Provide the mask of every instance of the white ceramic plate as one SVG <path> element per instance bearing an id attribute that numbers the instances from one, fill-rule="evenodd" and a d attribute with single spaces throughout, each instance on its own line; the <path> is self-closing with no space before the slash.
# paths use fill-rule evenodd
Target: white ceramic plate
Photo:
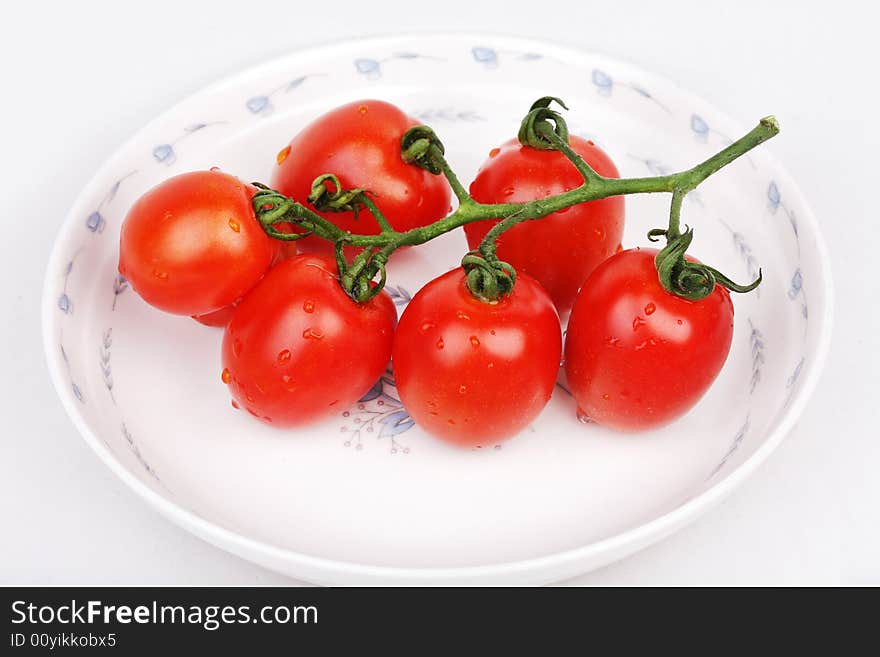
<path id="1" fill-rule="evenodd" d="M 460 176 L 468 181 L 491 148 L 516 134 L 519 120 L 535 98 L 552 93 L 566 99 L 571 132 L 592 138 L 614 158 L 623 175 L 638 176 L 685 168 L 709 156 L 748 129 L 668 81 L 610 58 L 527 40 L 481 35 L 420 35 L 349 42 L 295 53 L 239 74 L 190 97 L 140 131 L 107 162 L 76 200 L 60 231 L 48 268 L 43 307 L 45 348 L 54 384 L 77 428 L 105 463 L 148 502 L 183 527 L 224 549 L 291 576 L 321 583 L 538 583 L 565 578 L 619 559 L 678 529 L 732 490 L 776 447 L 801 412 L 822 368 L 831 327 L 831 289 L 827 260 L 814 217 L 791 180 L 763 147 L 719 173 L 685 201 L 683 220 L 697 229 L 693 253 L 739 280 L 750 280 L 761 266 L 766 278 L 758 293 L 737 296 L 733 350 L 719 378 L 693 412 L 664 430 L 638 435 L 620 435 L 576 421 L 573 401 L 560 390 L 533 426 L 502 446 L 472 451 L 450 448 L 423 434 L 405 415 L 390 378 L 383 380 L 367 401 L 316 427 L 282 433 L 232 409 L 219 375 L 220 331 L 150 309 L 117 275 L 118 233 L 126 210 L 141 192 L 178 172 L 218 166 L 247 180 L 268 180 L 275 154 L 306 122 L 338 104 L 367 96 L 392 101 L 437 129 Z M 425 281 L 457 264 L 466 246 L 458 232 L 396 258 L 389 267 L 389 288 L 401 309 Z M 625 245 L 645 244 L 645 231 L 666 224 L 668 197 L 628 197 Z"/>

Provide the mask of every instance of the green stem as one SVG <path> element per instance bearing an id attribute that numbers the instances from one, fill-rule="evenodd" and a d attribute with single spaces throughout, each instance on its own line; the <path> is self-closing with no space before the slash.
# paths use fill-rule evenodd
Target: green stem
<path id="1" fill-rule="evenodd" d="M 475 203 L 448 163 L 443 153 L 437 145 L 431 144 L 429 151 L 429 156 L 437 165 L 444 176 L 447 180 L 460 205 L 469 205 Z"/>
<path id="2" fill-rule="evenodd" d="M 380 227 L 382 234 L 386 234 L 395 232 L 393 228 L 384 214 L 377 206 L 373 200 L 366 192 L 362 192 L 359 199 L 364 206 L 368 209 L 376 220 Z"/>
<path id="3" fill-rule="evenodd" d="M 646 193 L 673 193 L 673 200 L 668 234 L 680 235 L 679 218 L 683 197 L 712 174 L 778 133 L 779 127 L 774 117 L 765 117 L 748 133 L 708 159 L 687 170 L 663 176 L 636 178 L 607 178 L 599 175 L 553 130 L 539 126 L 540 135 L 566 156 L 584 177 L 584 184 L 572 190 L 539 200 L 517 203 L 485 204 L 473 200 L 446 161 L 441 146 L 424 139 L 418 145 L 420 156 L 447 179 L 460 204 L 454 212 L 431 224 L 402 232 L 395 231 L 366 194 L 361 194 L 361 200 L 377 219 L 382 231 L 378 234 L 356 234 L 343 231 L 303 205 L 270 190 L 261 190 L 254 198 L 254 208 L 264 228 L 274 237 L 272 225 L 280 221 L 291 222 L 321 238 L 337 243 L 377 250 L 380 269 L 392 252 L 401 247 L 419 245 L 473 222 L 489 219 L 500 220 L 489 232 L 480 247 L 480 254 L 494 258 L 496 238 L 519 222 L 543 218 L 552 213 L 581 203 L 613 196 Z M 380 271 L 375 267 L 358 267 L 358 271 Z M 420 126 L 429 134 L 434 135 L 429 129 Z"/>
<path id="4" fill-rule="evenodd" d="M 680 218 L 682 205 L 686 192 L 679 188 L 673 192 L 670 210 L 670 216 L 666 233 L 667 239 L 674 239 L 680 235 Z"/>

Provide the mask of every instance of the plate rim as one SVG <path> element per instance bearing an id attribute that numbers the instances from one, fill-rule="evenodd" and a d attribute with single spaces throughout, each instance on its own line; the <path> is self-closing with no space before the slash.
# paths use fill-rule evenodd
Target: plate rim
<path id="1" fill-rule="evenodd" d="M 453 582 L 554 581 L 606 565 L 649 546 L 685 526 L 719 503 L 756 471 L 788 435 L 804 411 L 822 375 L 830 349 L 834 315 L 834 292 L 830 260 L 826 242 L 810 203 L 786 169 L 768 149 L 765 155 L 789 193 L 795 196 L 806 211 L 798 215 L 799 224 L 808 226 L 815 241 L 818 270 L 821 274 L 824 311 L 818 320 L 819 332 L 812 361 L 803 382 L 776 427 L 752 455 L 708 489 L 658 517 L 603 539 L 563 551 L 521 560 L 457 567 L 398 567 L 337 560 L 296 551 L 240 534 L 206 519 L 176 503 L 149 487 L 118 461 L 106 445 L 86 424 L 66 383 L 52 333 L 56 318 L 53 290 L 53 277 L 75 217 L 74 209 L 112 168 L 116 161 L 145 132 L 174 113 L 189 100 L 297 58 L 326 55 L 359 44 L 366 46 L 415 39 L 472 38 L 474 42 L 503 40 L 533 49 L 542 48 L 564 53 L 570 62 L 598 57 L 618 62 L 676 88 L 681 94 L 699 101 L 728 123 L 739 127 L 740 123 L 702 97 L 660 73 L 650 71 L 619 56 L 526 36 L 491 32 L 459 31 L 408 31 L 404 33 L 340 39 L 321 45 L 298 48 L 234 71 L 182 97 L 130 135 L 106 158 L 72 201 L 56 235 L 45 270 L 42 289 L 41 314 L 43 349 L 53 386 L 75 428 L 101 461 L 121 480 L 155 510 L 179 526 L 211 544 L 244 559 L 293 577 L 316 583 L 357 581 L 441 584 Z"/>

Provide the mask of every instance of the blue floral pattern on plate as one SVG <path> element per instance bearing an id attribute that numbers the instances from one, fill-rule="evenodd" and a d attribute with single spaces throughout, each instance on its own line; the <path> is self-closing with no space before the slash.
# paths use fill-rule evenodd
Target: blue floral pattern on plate
<path id="1" fill-rule="evenodd" d="M 344 423 L 339 432 L 345 435 L 344 446 L 363 451 L 366 438 L 370 438 L 387 443 L 389 452 L 393 454 L 401 453 L 408 454 L 411 449 L 399 441 L 398 437 L 413 427 L 415 423 L 404 408 L 397 393 L 392 371 L 389 369 L 359 401 L 354 408 L 342 413 Z"/>
<path id="2" fill-rule="evenodd" d="M 544 55 L 535 52 L 510 50 L 499 50 L 495 48 L 484 46 L 476 46 L 471 49 L 472 58 L 478 63 L 487 68 L 497 68 L 500 63 L 500 55 L 506 55 L 517 61 L 530 62 L 545 59 Z"/>
<path id="3" fill-rule="evenodd" d="M 381 78 L 383 73 L 383 64 L 396 60 L 423 60 L 444 61 L 444 58 L 412 52 L 396 52 L 383 59 L 376 59 L 367 57 L 355 59 L 353 63 L 357 73 L 370 80 L 377 80 Z"/>
<path id="4" fill-rule="evenodd" d="M 315 77 L 326 75 L 323 73 L 317 73 L 297 77 L 282 85 L 277 87 L 266 93 L 250 97 L 246 100 L 245 105 L 246 109 L 252 114 L 261 116 L 265 116 L 271 113 L 275 109 L 271 99 L 281 93 L 288 93 L 299 88 L 308 80 Z"/>
<path id="5" fill-rule="evenodd" d="M 749 430 L 751 421 L 749 416 L 747 416 L 743 424 L 736 434 L 728 450 L 716 467 L 712 471 L 707 479 L 710 479 L 720 472 L 735 453 L 739 449 Z"/>
<path id="6" fill-rule="evenodd" d="M 215 121 L 190 124 L 184 128 L 182 134 L 172 141 L 155 146 L 152 151 L 153 159 L 158 163 L 170 166 L 176 162 L 177 158 L 175 147 L 179 142 L 209 127 L 223 123 L 225 121 Z"/>
<path id="7" fill-rule="evenodd" d="M 102 213 L 104 208 L 114 200 L 123 182 L 137 173 L 137 170 L 132 170 L 115 181 L 94 211 L 89 214 L 85 222 L 86 228 L 93 233 L 102 233 L 106 225 L 106 220 Z"/>
<path id="8" fill-rule="evenodd" d="M 607 97 L 612 97 L 615 87 L 619 87 L 630 90 L 639 96 L 653 103 L 666 112 L 671 114 L 671 111 L 663 102 L 658 99 L 647 89 L 642 85 L 629 82 L 623 82 L 616 80 L 609 74 L 605 71 L 597 68 L 592 70 L 591 77 L 591 81 L 600 95 Z"/>

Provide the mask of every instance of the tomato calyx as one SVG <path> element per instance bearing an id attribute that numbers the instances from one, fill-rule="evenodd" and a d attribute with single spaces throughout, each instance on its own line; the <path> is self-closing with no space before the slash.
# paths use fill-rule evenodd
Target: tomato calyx
<path id="1" fill-rule="evenodd" d="M 683 233 L 679 230 L 681 206 L 686 190 L 678 189 L 673 194 L 670 212 L 669 225 L 667 229 L 651 229 L 647 234 L 649 241 L 656 242 L 661 237 L 666 237 L 667 243 L 656 255 L 654 260 L 660 283 L 666 291 L 676 296 L 693 301 L 698 301 L 710 295 L 717 285 L 738 293 L 747 293 L 758 287 L 762 281 L 762 272 L 759 268 L 758 277 L 749 285 L 739 285 L 713 267 L 686 258 L 686 253 L 693 240 L 694 230 L 686 225 Z"/>
<path id="2" fill-rule="evenodd" d="M 564 109 L 568 109 L 564 102 L 556 97 L 546 96 L 535 101 L 521 123 L 518 134 L 518 139 L 522 145 L 542 150 L 558 150 L 559 142 L 568 143 L 569 133 L 567 124 L 560 113 L 550 108 L 551 102 L 556 102 Z M 550 133 L 554 134 L 558 139 L 549 138 Z"/>
<path id="3" fill-rule="evenodd" d="M 401 140 L 401 158 L 406 162 L 420 167 L 435 175 L 443 174 L 443 168 L 442 158 L 445 154 L 445 147 L 437 135 L 429 126 L 419 125 L 413 127 L 406 131 Z"/>
<path id="4" fill-rule="evenodd" d="M 516 271 L 511 265 L 500 260 L 492 254 L 488 255 L 478 249 L 468 252 L 461 261 L 461 265 L 466 275 L 466 283 L 469 291 L 474 297 L 486 303 L 495 303 L 512 292 L 516 279 Z"/>
<path id="5" fill-rule="evenodd" d="M 360 188 L 344 189 L 336 175 L 332 174 L 324 174 L 315 178 L 312 184 L 310 193 L 307 199 L 309 203 L 319 211 L 338 212 L 353 212 L 356 218 L 363 203 L 362 196 L 366 194 L 365 190 Z"/>

